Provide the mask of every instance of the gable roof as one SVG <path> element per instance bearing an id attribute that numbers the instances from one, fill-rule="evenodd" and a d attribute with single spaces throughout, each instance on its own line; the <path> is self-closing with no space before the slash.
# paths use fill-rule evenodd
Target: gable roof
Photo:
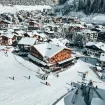
<path id="1" fill-rule="evenodd" d="M 101 53 L 100 57 L 100 61 L 101 61 L 105 62 L 105 53 Z"/>
<path id="2" fill-rule="evenodd" d="M 50 58 L 56 54 L 60 51 L 64 49 L 65 47 L 67 50 L 67 47 L 58 45 L 55 44 L 50 42 L 50 43 L 45 42 L 47 43 L 37 44 L 39 45 L 34 45 L 34 46 L 40 53 L 43 57 Z"/>
<path id="3" fill-rule="evenodd" d="M 100 49 L 105 52 L 105 44 L 102 42 L 89 42 L 85 45 L 88 46 L 95 46 L 99 49 Z"/>
<path id="4" fill-rule="evenodd" d="M 3 34 L 5 35 L 1 35 L 6 37 L 9 38 L 13 38 L 14 36 L 14 34 L 10 32 L 6 32 L 6 33 Z"/>
<path id="5" fill-rule="evenodd" d="M 19 42 L 18 44 L 30 45 L 34 45 L 36 41 L 36 39 L 34 38 L 24 37 L 26 38 L 22 38 Z"/>
<path id="6" fill-rule="evenodd" d="M 38 32 L 34 30 L 33 33 L 33 35 L 35 35 L 39 36 L 43 38 L 47 37 L 47 35 L 43 33 L 38 33 Z"/>

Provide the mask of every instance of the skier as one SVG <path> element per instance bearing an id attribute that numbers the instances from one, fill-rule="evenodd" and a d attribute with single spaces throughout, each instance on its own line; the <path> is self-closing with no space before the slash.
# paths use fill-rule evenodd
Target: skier
<path id="1" fill-rule="evenodd" d="M 30 75 L 29 78 L 30 80 Z"/>
<path id="2" fill-rule="evenodd" d="M 14 81 L 14 77 L 13 75 L 13 79 Z"/>
<path id="3" fill-rule="evenodd" d="M 82 81 L 83 80 L 86 78 L 86 73 L 83 73 Z"/>
<path id="4" fill-rule="evenodd" d="M 94 85 L 93 84 L 92 80 L 90 80 L 89 83 L 90 86 Z"/>
<path id="5" fill-rule="evenodd" d="M 46 85 L 48 85 L 48 82 L 46 82 Z"/>
<path id="6" fill-rule="evenodd" d="M 78 88 L 75 93 L 75 95 L 78 95 Z"/>
<path id="7" fill-rule="evenodd" d="M 57 78 L 59 77 L 58 73 L 57 76 L 56 74 Z"/>
<path id="8" fill-rule="evenodd" d="M 47 74 L 46 77 L 46 81 L 48 77 L 48 76 Z"/>
<path id="9" fill-rule="evenodd" d="M 86 63 L 86 59 L 85 57 L 85 61 Z"/>

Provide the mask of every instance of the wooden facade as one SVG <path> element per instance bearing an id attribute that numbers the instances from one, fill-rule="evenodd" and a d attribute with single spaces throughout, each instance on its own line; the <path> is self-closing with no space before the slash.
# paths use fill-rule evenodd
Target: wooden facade
<path id="1" fill-rule="evenodd" d="M 49 63 L 55 64 L 59 62 L 67 59 L 71 57 L 71 51 L 68 49 L 63 49 L 63 50 L 57 53 L 57 54 L 52 57 L 48 59 Z"/>
<path id="2" fill-rule="evenodd" d="M 56 18 L 55 19 L 55 23 L 62 23 L 62 18 L 60 17 Z"/>
<path id="3" fill-rule="evenodd" d="M 36 38 L 38 41 L 42 38 L 36 34 L 32 36 L 34 37 L 32 38 Z"/>
<path id="4" fill-rule="evenodd" d="M 28 29 L 30 30 L 32 30 L 30 29 L 35 30 L 40 28 L 40 24 L 36 22 L 33 21 L 29 21 L 29 24 Z"/>

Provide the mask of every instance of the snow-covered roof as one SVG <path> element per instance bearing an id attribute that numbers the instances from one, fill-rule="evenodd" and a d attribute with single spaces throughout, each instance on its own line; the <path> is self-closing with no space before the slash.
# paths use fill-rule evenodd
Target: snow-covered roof
<path id="1" fill-rule="evenodd" d="M 70 26 L 78 27 L 82 28 L 86 28 L 81 24 L 70 24 Z"/>
<path id="2" fill-rule="evenodd" d="M 20 35 L 20 34 L 24 34 L 25 32 L 22 30 L 17 31 L 15 32 Z"/>
<path id="3" fill-rule="evenodd" d="M 102 50 L 105 51 L 105 44 L 102 42 L 89 42 L 85 44 L 87 45 L 85 46 L 93 46 L 93 45 Z"/>
<path id="4" fill-rule="evenodd" d="M 97 70 L 100 71 L 103 69 L 99 66 L 96 66 Z"/>
<path id="5" fill-rule="evenodd" d="M 87 45 L 85 46 L 92 46 L 96 44 L 93 42 L 89 42 L 85 44 Z"/>
<path id="6" fill-rule="evenodd" d="M 64 25 L 63 23 L 63 27 L 67 28 L 70 27 L 79 27 L 85 29 L 85 27 L 81 24 L 71 24 L 73 23 L 69 24 L 65 23 Z"/>
<path id="7" fill-rule="evenodd" d="M 5 32 L 2 30 L 0 30 L 0 33 L 3 34 Z"/>
<path id="8" fill-rule="evenodd" d="M 31 38 L 25 37 L 27 38 L 22 38 L 19 42 L 18 44 L 30 45 L 34 45 L 36 41 L 36 39 L 35 38 Z"/>
<path id="9" fill-rule="evenodd" d="M 7 32 L 14 32 L 14 29 L 8 29 Z"/>
<path id="10" fill-rule="evenodd" d="M 66 39 L 61 38 L 57 39 L 58 38 L 54 38 L 50 40 L 52 40 L 52 43 L 59 44 L 61 46 L 65 46 L 66 48 L 65 44 L 70 42 Z"/>
<path id="11" fill-rule="evenodd" d="M 105 53 L 101 53 L 100 57 L 100 61 L 101 61 L 105 62 Z"/>
<path id="12" fill-rule="evenodd" d="M 79 32 L 76 33 L 80 34 L 91 33 L 89 34 L 93 33 L 98 33 L 96 31 L 92 31 L 88 29 L 84 29 L 86 30 L 83 30 Z"/>
<path id="13" fill-rule="evenodd" d="M 27 33 L 31 38 L 33 35 L 33 33 L 31 32 L 27 32 Z"/>
<path id="14" fill-rule="evenodd" d="M 38 33 L 37 31 L 33 31 L 33 35 L 35 35 L 39 36 L 43 38 L 47 37 L 48 36 L 43 33 Z"/>
<path id="15" fill-rule="evenodd" d="M 99 42 L 95 44 L 95 46 L 104 51 L 105 51 L 105 44 L 101 42 Z"/>
<path id="16" fill-rule="evenodd" d="M 88 29 L 83 30 L 84 33 L 98 33 L 96 31 L 92 31 Z"/>
<path id="17" fill-rule="evenodd" d="M 5 32 L 3 36 L 10 38 L 13 38 L 14 36 L 14 34 L 10 32 L 6 32 L 6 34 Z"/>
<path id="18" fill-rule="evenodd" d="M 68 49 L 64 46 L 61 46 L 53 43 L 49 43 L 45 42 L 47 43 L 37 44 L 39 45 L 34 45 L 35 48 L 40 52 L 43 57 L 45 57 L 49 58 L 53 56 L 57 53 L 65 48 Z"/>
<path id="19" fill-rule="evenodd" d="M 103 99 L 97 98 L 93 98 L 91 102 L 91 105 L 105 105 L 105 101 L 101 100 Z"/>

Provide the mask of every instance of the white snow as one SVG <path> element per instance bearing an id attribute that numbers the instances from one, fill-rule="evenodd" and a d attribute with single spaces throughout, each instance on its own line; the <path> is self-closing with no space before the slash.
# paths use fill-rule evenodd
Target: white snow
<path id="1" fill-rule="evenodd" d="M 18 56 L 14 55 L 10 52 L 11 50 L 11 48 L 9 52 L 7 52 L 8 56 L 2 51 L 0 51 L 0 105 L 52 105 L 58 99 L 66 93 L 67 93 L 71 86 L 66 83 L 71 83 L 71 81 L 75 82 L 80 81 L 80 82 L 82 81 L 81 77 L 78 73 L 77 71 L 84 72 L 88 71 L 87 80 L 88 82 L 91 78 L 93 81 L 97 81 L 94 83 L 94 87 L 96 85 L 99 87 L 97 88 L 105 89 L 105 85 L 104 82 L 101 82 L 90 68 L 91 64 L 84 62 L 82 59 L 78 61 L 75 65 L 69 68 L 68 69 L 68 70 L 61 73 L 60 73 L 58 78 L 51 74 L 52 75 L 49 75 L 47 82 L 50 83 L 51 86 L 46 86 L 44 83 L 46 82 L 43 80 L 39 79 L 37 75 L 40 75 L 36 73 L 39 71 L 40 72 L 39 67 L 38 67 L 34 64 Z M 30 80 L 26 78 L 28 78 L 29 75 L 31 77 Z M 10 79 L 13 77 L 13 75 L 15 80 Z M 59 105 L 63 105 L 62 103 Z"/>
<path id="2" fill-rule="evenodd" d="M 57 45 L 53 43 L 49 43 L 45 42 L 45 43 L 34 45 L 35 48 L 40 52 L 43 57 L 48 57 L 49 58 L 56 54 L 65 48 L 67 47 L 63 46 Z"/>
<path id="3" fill-rule="evenodd" d="M 104 51 L 105 51 L 105 44 L 102 42 L 88 42 L 87 44 L 86 42 L 86 46 L 95 46 L 100 49 Z"/>
<path id="4" fill-rule="evenodd" d="M 24 38 L 22 38 L 18 43 L 18 44 L 27 45 L 34 45 L 36 41 L 36 38 L 32 38 L 26 37 Z"/>
<path id="5" fill-rule="evenodd" d="M 42 5 L 28 6 L 21 5 L 7 6 L 0 5 L 0 13 L 13 13 L 13 14 L 17 12 L 17 11 L 24 10 L 28 11 L 37 10 L 41 10 L 42 11 L 44 9 L 51 9 L 51 6 L 45 5 L 42 6 Z"/>
<path id="6" fill-rule="evenodd" d="M 100 61 L 101 61 L 105 62 L 105 53 L 101 53 L 100 57 Z"/>
<path id="7" fill-rule="evenodd" d="M 46 38 L 48 36 L 43 33 L 38 33 L 38 32 L 34 30 L 33 33 L 33 35 L 35 35 L 39 36 L 43 38 Z"/>

